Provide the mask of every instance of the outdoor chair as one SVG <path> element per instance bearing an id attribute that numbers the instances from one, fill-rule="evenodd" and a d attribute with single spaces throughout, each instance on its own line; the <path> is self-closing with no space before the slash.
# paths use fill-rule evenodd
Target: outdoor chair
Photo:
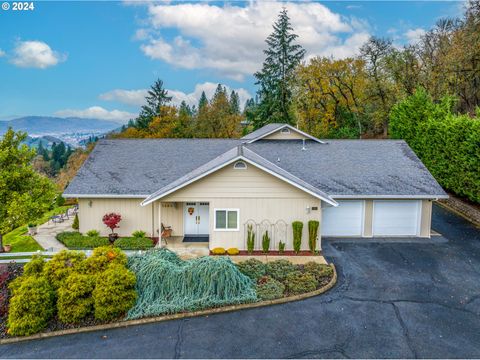
<path id="1" fill-rule="evenodd" d="M 49 221 L 50 223 L 50 219 L 53 223 L 60 223 L 64 221 L 63 217 L 60 215 L 55 215 L 50 217 Z"/>
<path id="2" fill-rule="evenodd" d="M 167 238 L 171 237 L 172 230 L 171 226 L 169 226 L 165 227 L 163 223 L 161 223 L 161 239 L 163 239 L 165 240 L 165 244 L 168 245 L 168 243 Z"/>

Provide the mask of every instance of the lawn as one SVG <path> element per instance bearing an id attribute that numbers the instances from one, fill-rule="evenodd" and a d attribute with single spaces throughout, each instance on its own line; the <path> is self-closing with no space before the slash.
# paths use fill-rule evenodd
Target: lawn
<path id="1" fill-rule="evenodd" d="M 6 234 L 3 238 L 3 244 L 9 244 L 13 246 L 11 252 L 33 252 L 39 250 L 44 250 L 33 238 L 27 234 L 28 229 L 27 225 L 23 225 Z M 62 206 L 53 209 L 44 214 L 43 216 L 35 221 L 31 221 L 40 225 L 48 221 L 51 216 L 59 214 L 64 212 L 71 206 Z"/>

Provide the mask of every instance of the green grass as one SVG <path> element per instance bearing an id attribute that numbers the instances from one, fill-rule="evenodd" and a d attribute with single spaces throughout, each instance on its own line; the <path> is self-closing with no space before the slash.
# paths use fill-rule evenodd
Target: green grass
<path id="1" fill-rule="evenodd" d="M 43 251 L 44 249 L 35 241 L 33 237 L 29 236 L 27 233 L 28 230 L 27 225 L 23 225 L 4 235 L 3 240 L 3 244 L 9 244 L 13 246 L 11 252 L 33 252 L 39 250 Z M 51 216 L 66 212 L 65 211 L 71 206 L 61 206 L 47 212 L 43 216 L 36 220 L 32 221 L 40 225 L 48 221 Z"/>

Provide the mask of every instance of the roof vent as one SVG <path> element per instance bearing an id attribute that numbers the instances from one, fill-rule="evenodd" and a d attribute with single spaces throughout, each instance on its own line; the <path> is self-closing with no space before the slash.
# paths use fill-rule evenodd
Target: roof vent
<path id="1" fill-rule="evenodd" d="M 305 143 L 305 139 L 302 139 L 302 151 L 305 151 L 306 150 Z"/>

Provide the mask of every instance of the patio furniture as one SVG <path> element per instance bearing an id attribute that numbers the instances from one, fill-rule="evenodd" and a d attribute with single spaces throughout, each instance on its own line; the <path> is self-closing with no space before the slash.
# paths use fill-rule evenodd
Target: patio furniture
<path id="1" fill-rule="evenodd" d="M 172 231 L 172 230 L 171 226 L 169 226 L 165 227 L 163 223 L 161 223 L 161 239 L 163 239 L 165 240 L 165 244 L 168 245 L 168 243 L 167 238 L 171 237 Z"/>
<path id="2" fill-rule="evenodd" d="M 54 223 L 60 223 L 64 221 L 63 217 L 60 215 L 55 215 L 50 217 L 49 222 L 52 221 Z"/>

